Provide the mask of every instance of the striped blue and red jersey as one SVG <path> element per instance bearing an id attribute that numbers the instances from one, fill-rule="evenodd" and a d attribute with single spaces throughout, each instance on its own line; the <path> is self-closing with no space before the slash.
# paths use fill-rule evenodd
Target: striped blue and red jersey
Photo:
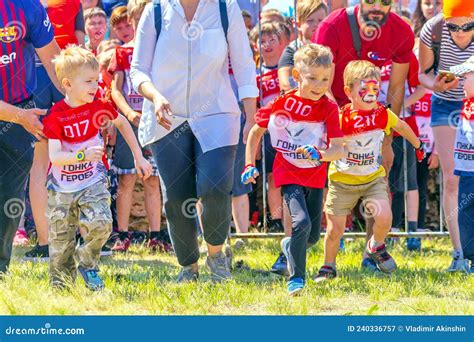
<path id="1" fill-rule="evenodd" d="M 15 104 L 23 101 L 31 96 L 36 86 L 35 69 L 35 49 L 44 47 L 54 39 L 53 29 L 46 12 L 39 0 L 2 0 L 0 4 L 0 100 L 11 104 Z"/>

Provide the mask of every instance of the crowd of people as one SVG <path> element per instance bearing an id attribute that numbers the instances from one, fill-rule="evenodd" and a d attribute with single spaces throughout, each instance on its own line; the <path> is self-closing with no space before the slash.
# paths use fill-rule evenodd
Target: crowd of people
<path id="1" fill-rule="evenodd" d="M 280 252 L 270 271 L 288 278 L 288 294 L 299 295 L 306 283 L 306 250 L 318 242 L 322 228 L 326 231 L 324 242 L 324 263 L 313 280 L 320 282 L 337 277 L 336 260 L 344 232 L 351 229 L 355 211 L 365 219 L 367 242 L 360 267 L 372 272 L 392 273 L 398 267 L 384 245 L 389 230 L 403 228 L 410 233 L 425 228 L 429 170 L 442 167 L 442 206 L 453 249 L 448 271 L 474 273 L 474 184 L 474 147 L 471 111 L 474 92 L 474 2 L 459 0 L 158 0 L 6 0 L 1 5 L 0 56 L 2 85 L 0 93 L 1 219 L 0 272 L 7 272 L 14 244 L 27 244 L 32 234 L 19 227 L 22 214 L 12 213 L 12 207 L 27 196 L 37 243 L 24 257 L 28 260 L 49 259 L 51 283 L 60 288 L 74 281 L 78 270 L 90 290 L 100 290 L 105 286 L 98 272 L 100 256 L 127 252 L 133 242 L 141 242 L 153 252 L 174 253 L 181 268 L 178 282 L 199 280 L 200 235 L 207 249 L 206 266 L 214 282 L 232 278 L 230 255 L 223 249 L 233 221 L 237 233 L 247 233 L 263 214 L 262 205 L 255 205 L 260 181 L 267 194 L 268 231 L 285 233 Z M 142 179 L 148 230 L 141 235 L 128 230 L 136 179 Z M 421 239 L 408 237 L 406 247 L 412 251 L 421 251 Z"/>

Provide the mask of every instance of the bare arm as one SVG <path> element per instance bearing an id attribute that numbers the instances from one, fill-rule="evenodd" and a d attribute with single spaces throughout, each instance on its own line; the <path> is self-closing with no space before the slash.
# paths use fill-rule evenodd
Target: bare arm
<path id="1" fill-rule="evenodd" d="M 255 124 L 250 130 L 248 138 L 246 147 L 245 160 L 246 165 L 250 164 L 255 165 L 255 163 L 257 152 L 258 147 L 263 135 L 268 130 L 265 128 L 263 128 Z"/>
<path id="2" fill-rule="evenodd" d="M 320 150 L 321 156 L 322 156 L 321 161 L 332 161 L 340 159 L 344 156 L 343 138 L 331 138 L 329 148 L 325 150 Z"/>
<path id="3" fill-rule="evenodd" d="M 280 89 L 285 92 L 291 89 L 290 80 L 292 68 L 291 66 L 285 66 L 278 69 L 278 74 Z"/>
<path id="4" fill-rule="evenodd" d="M 412 106 L 413 105 L 426 94 L 426 90 L 423 86 L 419 85 L 418 85 L 413 93 L 409 95 L 409 96 L 405 98 L 405 103 L 404 101 L 405 108 L 408 108 Z"/>
<path id="5" fill-rule="evenodd" d="M 111 85 L 111 95 L 114 102 L 117 106 L 120 112 L 131 122 L 138 127 L 141 115 L 133 110 L 129 105 L 122 93 L 124 78 L 124 71 L 116 71 L 113 75 L 113 79 Z"/>
<path id="6" fill-rule="evenodd" d="M 446 78 L 435 75 L 433 69 L 426 75 L 425 70 L 429 69 L 433 65 L 434 59 L 434 54 L 430 47 L 420 41 L 419 48 L 419 60 L 420 64 L 419 77 L 420 82 L 424 87 L 436 92 L 442 92 L 448 90 L 453 89 L 457 87 L 459 83 L 459 78 L 456 78 L 453 82 L 446 83 Z"/>
<path id="7" fill-rule="evenodd" d="M 39 119 L 39 116 L 44 115 L 46 111 L 38 108 L 24 109 L 16 107 L 5 102 L 0 100 L 0 120 L 9 122 L 16 123 L 22 126 L 30 133 L 40 139 L 45 136 L 42 134 L 43 126 Z"/>
<path id="8" fill-rule="evenodd" d="M 63 92 L 62 88 L 58 82 L 52 61 L 55 56 L 59 55 L 60 49 L 55 40 L 54 39 L 49 43 L 41 48 L 36 49 L 36 51 L 47 72 L 50 79 L 59 92 Z"/>
<path id="9" fill-rule="evenodd" d="M 85 45 L 85 34 L 84 32 L 80 30 L 76 30 L 75 32 L 75 36 L 78 42 L 78 44 L 84 47 Z"/>
<path id="10" fill-rule="evenodd" d="M 254 125 L 255 121 L 254 117 L 257 109 L 256 102 L 257 104 L 256 98 L 244 98 L 242 101 L 243 103 L 246 116 L 246 120 L 245 125 L 243 131 L 243 143 L 246 144 L 247 142 L 248 136 L 251 129 Z"/>
<path id="11" fill-rule="evenodd" d="M 399 115 L 401 111 L 404 98 L 405 90 L 405 83 L 407 79 L 409 67 L 409 63 L 402 64 L 393 62 L 392 65 L 392 69 L 390 77 L 389 86 L 387 93 L 387 103 L 391 105 L 391 110 L 397 115 Z"/>
<path id="12" fill-rule="evenodd" d="M 406 122 L 402 120 L 398 120 L 396 125 L 392 128 L 399 134 L 406 139 L 417 149 L 420 147 L 421 142 L 419 139 L 410 127 Z"/>
<path id="13" fill-rule="evenodd" d="M 71 165 L 76 164 L 79 162 L 76 157 L 77 152 L 82 150 L 85 154 L 84 161 L 97 162 L 101 160 L 104 152 L 103 146 L 96 146 L 90 147 L 86 149 L 80 149 L 74 152 L 64 151 L 62 150 L 61 141 L 57 139 L 49 139 L 48 143 L 49 155 L 50 160 L 53 165 L 58 166 Z"/>

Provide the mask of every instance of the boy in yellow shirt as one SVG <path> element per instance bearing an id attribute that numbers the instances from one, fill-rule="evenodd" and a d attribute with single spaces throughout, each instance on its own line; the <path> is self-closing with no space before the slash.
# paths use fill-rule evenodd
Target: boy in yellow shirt
<path id="1" fill-rule="evenodd" d="M 348 64 L 344 72 L 344 90 L 351 102 L 341 109 L 340 118 L 341 129 L 344 136 L 344 157 L 331 163 L 328 176 L 329 180 L 328 194 L 325 207 L 328 223 L 327 232 L 324 243 L 325 248 L 324 257 L 326 261 L 315 278 L 317 282 L 337 277 L 335 262 L 341 238 L 344 232 L 346 218 L 361 198 L 363 214 L 373 218 L 375 222 L 372 237 L 368 242 L 366 249 L 366 253 L 376 264 L 379 270 L 386 273 L 390 273 L 396 270 L 396 263 L 386 250 L 384 241 L 391 227 L 392 216 L 387 184 L 385 179 L 386 173 L 382 165 L 382 143 L 385 135 L 389 135 L 392 128 L 406 139 L 415 147 L 418 161 L 422 160 L 425 154 L 423 144 L 408 125 L 397 117 L 394 113 L 377 102 L 381 80 L 380 69 L 368 61 L 353 61 Z"/>

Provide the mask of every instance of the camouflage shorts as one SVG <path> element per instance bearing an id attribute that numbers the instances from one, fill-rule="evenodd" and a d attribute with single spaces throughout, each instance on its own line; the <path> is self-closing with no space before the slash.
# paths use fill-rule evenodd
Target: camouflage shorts
<path id="1" fill-rule="evenodd" d="M 105 182 L 99 182 L 83 190 L 72 193 L 62 193 L 49 190 L 47 215 L 49 222 L 49 242 L 50 264 L 50 274 L 53 284 L 61 284 L 69 280 L 74 280 L 76 275 L 76 263 L 87 269 L 96 269 L 99 260 L 101 248 L 107 240 L 111 232 L 112 222 L 112 217 L 110 209 L 111 198 Z M 76 232 L 79 227 L 85 232 L 84 239 L 84 244 L 76 248 Z"/>

